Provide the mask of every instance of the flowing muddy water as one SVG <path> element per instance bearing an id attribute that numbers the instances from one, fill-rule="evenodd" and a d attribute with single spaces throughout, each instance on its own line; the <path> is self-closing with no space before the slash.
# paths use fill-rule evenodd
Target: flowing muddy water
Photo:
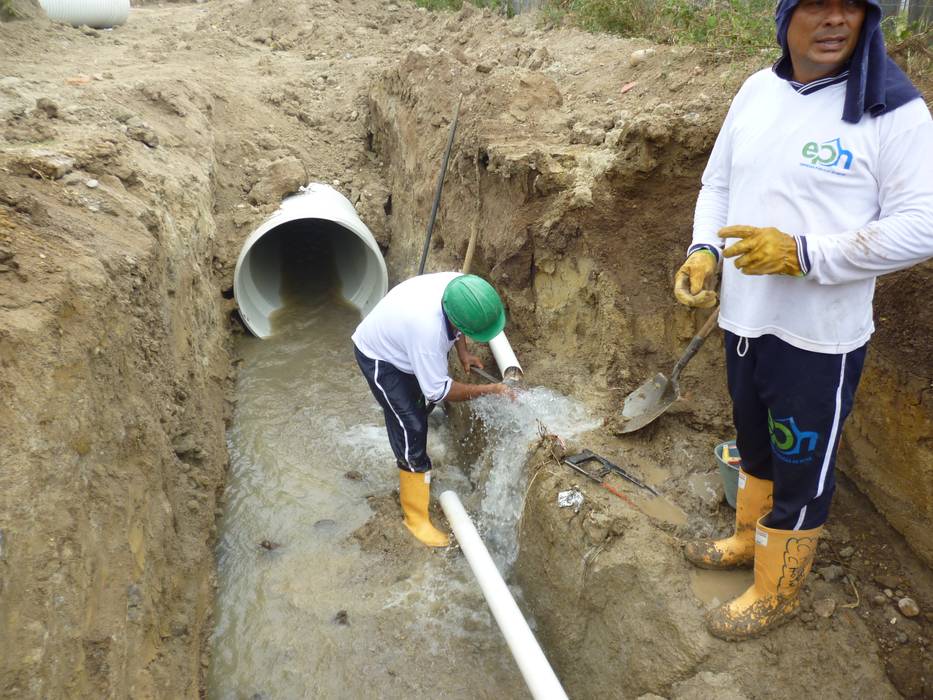
<path id="1" fill-rule="evenodd" d="M 396 465 L 385 434 L 382 415 L 354 361 L 350 337 L 360 315 L 341 300 L 330 277 L 321 274 L 320 250 L 308 250 L 290 260 L 301 280 L 312 269 L 316 279 L 289 287 L 288 304 L 275 318 L 276 334 L 269 339 L 241 338 L 239 344 L 238 403 L 228 437 L 231 467 L 218 552 L 218 586 L 208 696 L 222 699 L 438 697 L 469 698 L 528 698 L 528 693 L 463 556 L 458 549 L 430 550 L 421 546 L 404 530 L 397 504 L 392 503 L 391 518 L 374 513 L 368 499 L 390 496 L 397 487 Z M 434 498 L 446 487 L 456 490 L 471 511 L 480 511 L 478 526 L 492 537 L 501 566 L 508 566 L 517 551 L 516 523 L 524 493 L 522 467 L 539 416 L 569 434 L 591 425 L 578 405 L 543 388 L 523 393 L 515 403 L 503 399 L 478 403 L 490 466 L 487 483 L 474 483 L 476 465 L 465 457 L 441 410 L 432 413 L 429 450 L 435 461 Z M 382 550 L 363 547 L 353 533 L 371 520 L 389 532 Z"/>

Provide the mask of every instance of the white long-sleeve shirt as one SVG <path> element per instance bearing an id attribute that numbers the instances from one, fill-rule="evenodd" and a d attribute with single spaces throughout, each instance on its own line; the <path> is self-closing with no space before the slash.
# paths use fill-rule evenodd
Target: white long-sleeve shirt
<path id="1" fill-rule="evenodd" d="M 872 301 L 876 276 L 915 265 L 933 256 L 933 121 L 923 100 L 916 99 L 887 114 L 851 124 L 841 120 L 845 81 L 803 95 L 767 68 L 748 78 L 734 99 L 705 169 L 695 214 L 692 249 L 700 245 L 720 251 L 737 240 L 724 241 L 716 235 L 723 226 L 736 224 L 775 228 L 795 236 L 804 277 L 742 274 L 731 259 L 724 260 L 719 326 L 746 338 L 772 334 L 799 348 L 823 353 L 844 353 L 863 345 L 873 332 Z"/>
<path id="2" fill-rule="evenodd" d="M 460 333 L 449 335 L 442 307 L 442 297 L 447 284 L 462 273 L 456 272 L 444 272 L 418 276 L 402 282 L 389 291 L 360 323 L 352 336 L 353 343 L 367 358 L 389 362 L 401 371 L 415 376 L 426 399 L 435 402 L 442 400 L 450 390 L 453 380 L 449 375 L 448 354 Z"/>

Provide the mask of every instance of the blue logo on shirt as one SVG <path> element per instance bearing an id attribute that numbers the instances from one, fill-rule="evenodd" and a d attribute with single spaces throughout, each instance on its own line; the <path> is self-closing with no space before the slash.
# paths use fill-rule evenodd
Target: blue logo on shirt
<path id="1" fill-rule="evenodd" d="M 840 138 L 836 138 L 822 143 L 810 141 L 803 146 L 802 155 L 805 160 L 801 165 L 841 175 L 847 174 L 843 170 L 847 171 L 851 169 L 853 158 L 853 153 L 842 146 Z"/>

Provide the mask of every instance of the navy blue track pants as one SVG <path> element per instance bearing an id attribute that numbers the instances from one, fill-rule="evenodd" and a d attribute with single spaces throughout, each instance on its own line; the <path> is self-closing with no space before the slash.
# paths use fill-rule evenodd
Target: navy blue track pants
<path id="1" fill-rule="evenodd" d="M 742 467 L 748 474 L 774 482 L 773 510 L 764 523 L 769 527 L 785 530 L 810 529 L 825 524 L 835 486 L 834 465 L 842 427 L 851 410 L 864 362 L 867 344 L 845 354 L 826 354 L 799 349 L 770 334 L 755 338 L 745 338 L 726 331 L 725 341 L 728 384 L 733 403 L 733 415 Z"/>
<path id="2" fill-rule="evenodd" d="M 433 467 L 426 449 L 428 427 L 427 418 L 429 411 L 416 376 L 400 370 L 390 363 L 369 358 L 363 354 L 354 346 L 356 360 L 375 398 L 383 409 L 389 441 L 397 460 L 399 469 L 415 472 L 427 472 Z"/>

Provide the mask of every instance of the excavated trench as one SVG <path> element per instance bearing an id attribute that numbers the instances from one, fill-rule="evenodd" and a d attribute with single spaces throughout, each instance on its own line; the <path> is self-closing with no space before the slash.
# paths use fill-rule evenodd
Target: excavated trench
<path id="1" fill-rule="evenodd" d="M 893 276 L 878 286 L 879 330 L 842 452 L 844 478 L 799 619 L 763 640 L 729 646 L 706 635 L 703 610 L 745 583 L 744 574 L 710 579 L 688 569 L 679 552 L 682 538 L 727 532 L 732 512 L 723 504 L 710 451 L 731 432 L 718 340 L 713 336 L 683 376 L 685 397 L 653 425 L 627 438 L 613 432 L 622 396 L 656 371 L 667 371 L 703 318 L 673 304 L 668 289 L 686 243 L 698 178 L 735 82 L 750 70 L 719 57 L 660 47 L 655 58 L 633 68 L 624 57 L 643 44 L 562 31 L 547 34 L 472 11 L 437 19 L 409 8 L 364 7 L 368 15 L 426 43 L 401 51 L 340 3 L 329 5 L 339 50 L 302 49 L 302 12 L 284 3 L 144 10 L 121 34 L 87 37 L 76 30 L 24 29 L 1 46 L 25 66 L 36 42 L 75 47 L 55 69 L 31 65 L 2 82 L 3 135 L 12 147 L 0 153 L 0 290 L 0 383 L 4 389 L 0 527 L 0 619 L 3 625 L 0 694 L 14 696 L 141 697 L 252 696 L 368 696 L 366 681 L 377 677 L 375 696 L 517 697 L 524 691 L 459 553 L 416 548 L 400 522 L 381 422 L 341 341 L 356 321 L 352 311 L 333 300 L 325 280 L 277 319 L 285 329 L 277 339 L 230 338 L 228 292 L 239 247 L 287 193 L 311 179 L 339 181 L 385 253 L 391 283 L 413 275 L 453 104 L 463 91 L 464 107 L 428 270 L 458 269 L 473 231 L 479 239 L 472 269 L 495 283 L 509 307 L 509 337 L 536 392 L 525 409 L 503 415 L 493 403 L 475 406 L 480 419 L 506 437 L 497 444 L 466 411 L 453 411 L 432 426 L 440 483 L 459 491 L 483 525 L 570 697 L 775 698 L 819 691 L 828 698 L 928 696 L 933 503 L 928 356 L 916 350 L 933 327 L 924 297 L 931 266 Z M 610 457 L 663 492 L 659 500 L 622 481 L 611 481 L 631 502 L 616 498 L 556 463 L 532 416 L 569 443 Z M 114 56 L 112 74 L 54 92 L 91 57 Z M 205 59 L 206 78 L 179 71 L 166 57 L 192 50 Z M 373 57 L 349 57 L 346 38 L 358 33 L 374 43 Z M 900 593 L 916 597 L 923 613 L 909 620 L 894 609 Z M 557 507 L 557 493 L 576 487 L 585 497 L 579 509 Z M 49 93 L 63 106 L 61 120 L 32 105 Z M 143 85 L 127 49 L 153 59 Z M 603 426 L 564 420 L 578 404 Z M 624 98 L 605 76 L 640 82 Z M 252 36 L 264 21 L 277 26 L 267 45 Z M 496 455 L 508 456 L 512 472 L 496 472 Z M 251 71 L 265 77 L 255 85 L 236 82 Z M 212 565 L 218 525 L 219 589 Z M 65 161 L 34 150 L 41 141 Z M 178 15 L 185 26 L 162 31 Z M 305 427 L 323 420 L 316 438 Z"/>
<path id="2" fill-rule="evenodd" d="M 567 450 L 587 447 L 611 456 L 663 493 L 657 498 L 620 481 L 628 500 L 615 499 L 568 472 L 530 427 L 536 412 L 519 412 L 505 421 L 525 437 L 494 444 L 469 432 L 476 419 L 461 409 L 437 426 L 438 486 L 464 491 L 529 616 L 571 697 L 714 694 L 759 697 L 762 682 L 801 694 L 825 680 L 827 671 L 806 663 L 811 656 L 848 659 L 845 671 L 833 675 L 831 697 L 896 697 L 907 681 L 872 652 L 874 630 L 847 609 L 828 625 L 805 613 L 806 624 L 787 626 L 766 640 L 725 647 L 703 630 L 702 613 L 747 586 L 750 573 L 697 573 L 684 564 L 679 543 L 688 536 L 728 531 L 731 516 L 712 467 L 711 446 L 729 435 L 726 398 L 717 348 L 709 348 L 694 362 L 685 383 L 687 399 L 644 433 L 623 439 L 612 432 L 616 410 L 623 390 L 639 380 L 635 367 L 665 367 L 703 319 L 653 298 L 678 262 L 707 137 L 688 133 L 663 149 L 632 137 L 624 155 L 610 162 L 578 159 L 576 179 L 589 178 L 569 191 L 541 184 L 571 162 L 567 155 L 507 157 L 481 130 L 466 130 L 441 213 L 429 269 L 455 268 L 473 227 L 481 233 L 475 271 L 495 281 L 510 307 L 510 327 L 529 379 L 557 388 L 585 403 L 598 420 L 584 434 L 569 426 L 539 424 L 568 441 Z M 413 548 L 399 527 L 385 447 L 379 453 L 379 415 L 372 407 L 364 427 L 347 426 L 337 417 L 338 432 L 364 435 L 365 458 L 327 455 L 327 444 L 302 445 L 285 469 L 304 473 L 323 454 L 328 480 L 345 494 L 335 503 L 328 485 L 285 487 L 287 493 L 317 491 L 323 501 L 299 499 L 295 531 L 271 524 L 224 538 L 220 560 L 231 590 L 221 586 L 211 688 L 222 698 L 238 689 L 313 687 L 328 696 L 349 688 L 367 697 L 350 673 L 320 673 L 337 658 L 379 680 L 372 694 L 402 692 L 476 695 L 455 669 L 412 681 L 403 669 L 413 656 L 397 653 L 390 640 L 413 643 L 419 666 L 433 666 L 438 658 L 470 656 L 470 669 L 480 668 L 491 695 L 524 693 L 488 615 L 478 618 L 466 612 L 483 606 L 457 553 L 436 557 Z M 423 121 L 421 102 L 405 107 L 396 97 L 401 70 L 372 86 L 368 145 L 384 162 L 393 203 L 387 261 L 397 280 L 407 275 L 420 246 L 417 213 L 428 196 L 431 178 L 397 165 L 430 162 L 431 143 L 404 137 L 407 121 Z M 284 370 L 302 379 L 283 402 L 284 415 L 315 413 L 313 370 Z M 854 607 L 850 588 L 815 575 L 803 607 L 830 596 L 843 608 Z M 353 364 L 330 348 L 329 378 L 353 387 Z M 557 508 L 556 494 L 573 486 L 585 494 L 582 508 Z M 269 659 L 316 659 L 288 672 L 285 687 Z M 286 364 L 286 356 L 316 357 L 283 332 L 284 354 L 271 364 Z M 336 564 L 291 584 L 287 579 L 325 555 Z M 823 552 L 827 564 L 849 540 L 847 524 Z M 229 560 L 237 546 L 261 573 L 245 573 Z M 502 419 L 501 410 L 482 404 L 477 408 L 488 427 Z M 334 571 L 360 589 L 344 585 L 338 596 L 327 593 Z M 298 628 L 319 630 L 300 641 L 285 620 L 306 619 Z M 229 647 L 244 629 L 255 629 L 245 651 Z M 256 587 L 284 593 L 249 606 Z M 353 638 L 377 641 L 357 660 Z M 745 670 L 763 654 L 770 663 L 750 677 Z M 250 495 L 234 497 L 233 510 L 246 512 Z M 356 573 L 377 564 L 384 572 L 376 579 Z M 339 348 L 339 337 L 324 332 L 323 345 Z M 494 468 L 501 455 L 509 454 L 510 469 Z M 271 543 L 273 552 L 257 552 L 256 540 Z M 338 325 L 347 336 L 355 321 L 349 317 Z M 847 652 L 854 647 L 867 650 L 855 660 Z M 775 643 L 795 650 L 774 655 Z M 369 509 L 361 504 L 360 491 L 368 491 Z M 236 475 L 239 450 L 231 437 Z M 319 543 L 298 547 L 290 543 L 310 539 Z M 265 423 L 262 414 L 245 422 Z"/>

